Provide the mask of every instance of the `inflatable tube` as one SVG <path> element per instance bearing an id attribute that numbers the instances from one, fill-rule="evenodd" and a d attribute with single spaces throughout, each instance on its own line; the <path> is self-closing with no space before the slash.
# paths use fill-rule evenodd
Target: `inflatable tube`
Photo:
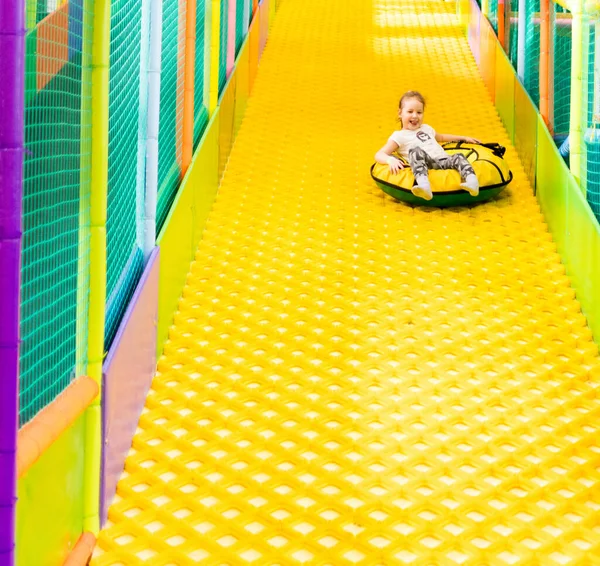
<path id="1" fill-rule="evenodd" d="M 449 142 L 441 145 L 448 154 L 463 153 L 472 165 L 480 184 L 480 194 L 474 197 L 460 187 L 460 174 L 454 170 L 429 170 L 429 177 L 434 197 L 428 201 L 412 194 L 411 189 L 414 184 L 414 177 L 406 160 L 397 154 L 394 155 L 405 164 L 405 168 L 395 174 L 391 173 L 388 165 L 376 163 L 371 167 L 371 176 L 379 187 L 385 192 L 396 199 L 413 204 L 438 207 L 459 206 L 486 201 L 498 195 L 512 180 L 512 173 L 503 158 L 505 148 L 496 143 L 480 144 L 475 144 L 463 142 Z"/>

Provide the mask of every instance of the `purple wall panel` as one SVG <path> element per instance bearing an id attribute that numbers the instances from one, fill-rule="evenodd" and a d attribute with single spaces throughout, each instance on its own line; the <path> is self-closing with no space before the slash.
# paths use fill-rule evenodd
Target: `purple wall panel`
<path id="1" fill-rule="evenodd" d="M 24 21 L 25 9 L 23 0 L 0 1 L 0 264 L 0 312 L 2 316 L 0 324 L 0 566 L 8 566 L 14 563 L 16 481 L 16 440 L 18 408 L 19 304 L 21 221 L 24 127 Z"/>
<path id="2" fill-rule="evenodd" d="M 116 491 L 116 486 L 124 467 L 124 463 L 132 441 L 156 368 L 156 343 L 158 308 L 159 248 L 155 248 L 150 257 L 103 366 L 103 445 L 100 511 L 101 523 L 106 521 L 108 509 Z"/>

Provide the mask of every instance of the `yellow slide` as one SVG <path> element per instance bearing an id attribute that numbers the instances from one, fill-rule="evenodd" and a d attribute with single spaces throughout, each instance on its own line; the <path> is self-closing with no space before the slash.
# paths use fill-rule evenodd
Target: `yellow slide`
<path id="1" fill-rule="evenodd" d="M 105 530 L 101 533 L 92 565 L 329 566 L 600 565 L 600 367 L 597 350 L 529 184 L 485 89 L 455 14 L 455 3 L 430 0 L 285 0 L 279 10 L 247 111 L 185 289 Z M 514 180 L 496 200 L 471 207 L 442 209 L 410 206 L 396 201 L 379 190 L 368 173 L 374 154 L 398 125 L 395 119 L 400 95 L 413 88 L 427 96 L 426 121 L 440 132 L 467 135 L 504 145 Z"/>

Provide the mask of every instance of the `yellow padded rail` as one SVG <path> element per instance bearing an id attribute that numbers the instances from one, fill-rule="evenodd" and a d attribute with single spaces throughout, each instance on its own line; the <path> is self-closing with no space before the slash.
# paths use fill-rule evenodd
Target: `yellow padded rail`
<path id="1" fill-rule="evenodd" d="M 433 566 L 600 565 L 600 367 L 597 350 L 523 170 L 494 110 L 454 13 L 454 3 L 423 0 L 285 0 L 279 10 L 244 119 L 182 297 L 105 530 L 100 535 L 93 566 L 188 565 Z M 440 132 L 469 135 L 504 145 L 515 180 L 496 201 L 472 207 L 430 210 L 397 202 L 380 191 L 368 175 L 374 154 L 394 129 L 398 98 L 406 89 L 420 89 L 427 97 L 426 120 Z"/>

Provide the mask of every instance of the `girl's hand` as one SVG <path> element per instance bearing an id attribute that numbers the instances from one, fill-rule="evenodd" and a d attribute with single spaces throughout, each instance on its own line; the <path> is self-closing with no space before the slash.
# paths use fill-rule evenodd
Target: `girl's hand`
<path id="1" fill-rule="evenodd" d="M 479 144 L 481 143 L 480 140 L 479 140 L 475 138 L 464 136 L 461 140 L 468 143 L 472 143 Z"/>
<path id="2" fill-rule="evenodd" d="M 394 174 L 401 170 L 405 167 L 403 163 L 399 160 L 392 156 L 388 156 L 390 157 L 386 160 L 390 168 L 390 171 Z"/>

